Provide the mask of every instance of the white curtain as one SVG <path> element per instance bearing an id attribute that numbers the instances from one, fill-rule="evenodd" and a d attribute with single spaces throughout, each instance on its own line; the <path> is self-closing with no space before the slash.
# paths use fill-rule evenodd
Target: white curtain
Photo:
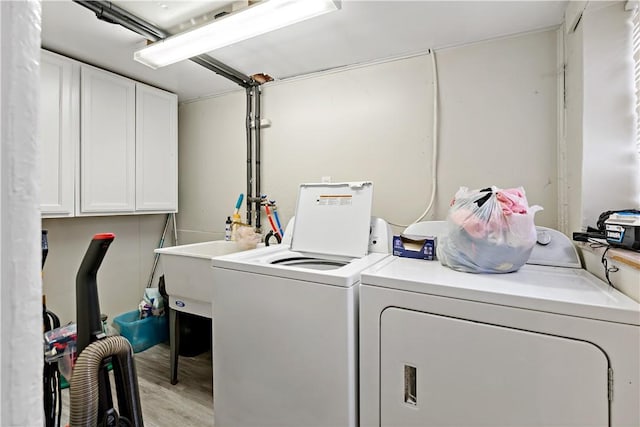
<path id="1" fill-rule="evenodd" d="M 633 50 L 634 72 L 636 95 L 635 103 L 636 109 L 636 143 L 638 155 L 640 159 L 640 9 L 637 2 L 629 2 L 629 5 L 633 5 L 633 15 L 632 20 L 633 28 L 632 32 L 633 42 Z"/>

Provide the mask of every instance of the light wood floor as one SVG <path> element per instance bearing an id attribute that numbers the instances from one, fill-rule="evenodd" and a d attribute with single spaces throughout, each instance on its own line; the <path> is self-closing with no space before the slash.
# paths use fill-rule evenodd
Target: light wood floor
<path id="1" fill-rule="evenodd" d="M 178 384 L 171 385 L 169 379 L 169 347 L 165 344 L 159 344 L 145 351 L 135 354 L 136 366 L 143 417 L 145 427 L 208 427 L 213 426 L 213 392 L 211 351 L 194 357 L 179 356 Z M 62 427 L 69 423 L 68 409 L 69 397 L 67 388 L 63 392 L 63 398 Z"/>

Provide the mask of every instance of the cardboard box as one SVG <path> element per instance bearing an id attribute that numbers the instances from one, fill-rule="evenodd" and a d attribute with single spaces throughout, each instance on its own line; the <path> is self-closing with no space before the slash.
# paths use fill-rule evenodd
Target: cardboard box
<path id="1" fill-rule="evenodd" d="M 393 237 L 393 255 L 396 256 L 420 259 L 429 260 L 434 260 L 436 256 L 436 247 L 437 237 L 433 236 L 403 235 Z"/>

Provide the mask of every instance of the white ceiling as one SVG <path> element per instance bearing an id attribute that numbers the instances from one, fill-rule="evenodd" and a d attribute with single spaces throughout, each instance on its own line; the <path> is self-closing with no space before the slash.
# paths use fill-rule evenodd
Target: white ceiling
<path id="1" fill-rule="evenodd" d="M 562 22 L 566 1 L 372 1 L 342 0 L 341 10 L 212 52 L 211 56 L 248 75 L 259 73 L 269 74 L 277 80 L 322 70 L 424 52 L 431 48 L 437 49 L 556 26 Z M 68 0 L 58 1 L 44 1 L 42 7 L 42 43 L 43 47 L 177 93 L 181 101 L 218 94 L 239 89 L 237 85 L 190 61 L 184 61 L 155 71 L 133 60 L 133 53 L 145 44 L 144 38 L 120 26 L 99 21 L 91 11 Z M 183 21 L 221 7 L 229 1 L 147 1 L 118 1 L 118 5 L 163 28 L 173 27 Z"/>

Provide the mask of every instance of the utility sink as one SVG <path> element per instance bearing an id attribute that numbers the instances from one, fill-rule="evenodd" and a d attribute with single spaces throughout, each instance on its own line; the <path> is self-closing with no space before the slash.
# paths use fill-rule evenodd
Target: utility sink
<path id="1" fill-rule="evenodd" d="M 170 331 L 169 335 L 170 345 L 170 380 L 172 385 L 177 383 L 179 343 L 179 328 L 180 319 L 179 312 L 185 312 L 212 319 L 213 282 L 211 261 L 214 257 L 241 251 L 235 241 L 211 241 L 206 242 L 156 249 L 155 253 L 160 254 L 160 261 L 165 280 L 165 289 L 169 297 L 169 321 Z"/>
<path id="2" fill-rule="evenodd" d="M 160 254 L 160 261 L 165 278 L 165 286 L 169 299 L 170 307 L 175 310 L 191 313 L 206 317 L 212 318 L 212 286 L 213 282 L 211 262 L 212 258 L 240 251 L 236 242 L 221 240 L 156 249 L 156 253 Z"/>

